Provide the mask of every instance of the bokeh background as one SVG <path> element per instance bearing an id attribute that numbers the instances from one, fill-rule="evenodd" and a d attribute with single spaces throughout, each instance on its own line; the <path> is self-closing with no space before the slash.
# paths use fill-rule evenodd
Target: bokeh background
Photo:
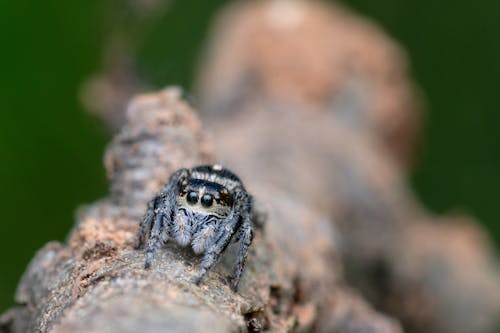
<path id="1" fill-rule="evenodd" d="M 171 84 L 181 85 L 189 91 L 210 22 L 217 10 L 229 1 L 200 0 L 164 1 L 166 6 L 153 21 L 133 13 L 138 2 L 146 4 L 156 0 L 78 0 L 70 1 L 54 0 L 36 1 L 2 0 L 0 4 L 0 288 L 0 313 L 13 303 L 13 294 L 18 280 L 35 251 L 49 240 L 63 240 L 72 226 L 76 208 L 106 195 L 107 187 L 102 161 L 102 154 L 110 135 L 104 124 L 85 110 L 79 98 L 82 82 L 102 67 L 102 52 L 110 34 L 118 26 L 124 27 L 137 60 L 135 66 L 144 82 L 155 88 Z M 420 88 L 427 104 L 423 140 L 412 178 L 412 184 L 419 198 L 432 210 L 438 212 L 460 211 L 475 215 L 489 230 L 498 247 L 500 243 L 500 210 L 498 206 L 500 179 L 500 95 L 498 91 L 500 79 L 500 1 L 489 0 L 473 3 L 461 0 L 343 0 L 345 4 L 377 22 L 406 49 L 411 60 L 413 77 Z"/>

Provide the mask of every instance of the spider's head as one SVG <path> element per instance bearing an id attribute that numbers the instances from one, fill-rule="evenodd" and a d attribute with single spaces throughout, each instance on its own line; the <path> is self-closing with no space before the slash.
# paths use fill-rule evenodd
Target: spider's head
<path id="1" fill-rule="evenodd" d="M 192 211 L 196 213 L 207 215 L 214 215 L 220 217 L 224 217 L 229 215 L 232 209 L 233 203 L 233 199 L 232 195 L 228 189 L 222 185 L 211 181 L 200 179 L 190 178 L 182 184 L 178 194 L 177 201 L 178 206 Z"/>

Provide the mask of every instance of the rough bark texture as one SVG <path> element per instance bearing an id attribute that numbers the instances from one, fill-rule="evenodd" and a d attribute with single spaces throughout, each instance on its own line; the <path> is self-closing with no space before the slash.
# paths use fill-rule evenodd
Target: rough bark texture
<path id="1" fill-rule="evenodd" d="M 250 179 L 275 184 L 333 218 L 340 230 L 349 280 L 355 283 L 375 305 L 399 318 L 409 332 L 450 332 L 461 333 L 486 332 L 498 320 L 500 311 L 500 275 L 487 234 L 471 218 L 456 216 L 438 217 L 426 211 L 413 196 L 406 183 L 406 169 L 410 165 L 419 127 L 420 110 L 418 101 L 406 75 L 406 63 L 403 52 L 374 25 L 338 7 L 315 2 L 278 0 L 243 2 L 231 5 L 218 18 L 201 70 L 198 87 L 202 114 L 213 133 L 218 158 Z"/>
<path id="2" fill-rule="evenodd" d="M 266 330 L 276 332 L 316 331 L 401 333 L 396 322 L 375 312 L 354 292 L 345 287 L 342 281 L 335 229 L 329 221 L 293 196 L 264 184 L 245 179 L 261 206 L 260 212 L 267 215 L 265 229 L 257 231 L 239 293 L 233 293 L 224 280 L 231 263 L 231 251 L 199 287 L 193 284 L 199 259 L 188 250 L 169 245 L 159 255 L 151 270 L 144 270 L 144 252 L 132 249 L 135 232 L 147 202 L 167 179 L 170 173 L 182 166 L 191 166 L 212 160 L 210 144 L 202 132 L 197 118 L 180 96 L 179 89 L 171 88 L 155 94 L 139 96 L 129 105 L 126 124 L 107 149 L 105 163 L 111 183 L 111 196 L 80 210 L 78 221 L 65 244 L 49 243 L 34 257 L 19 285 L 16 297 L 19 306 L 2 315 L 1 323 L 8 332 L 250 332 Z"/>

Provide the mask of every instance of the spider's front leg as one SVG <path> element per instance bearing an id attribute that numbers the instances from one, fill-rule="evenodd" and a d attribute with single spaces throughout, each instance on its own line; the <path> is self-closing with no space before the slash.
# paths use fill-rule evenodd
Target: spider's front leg
<path id="1" fill-rule="evenodd" d="M 217 262 L 221 255 L 229 244 L 235 232 L 238 228 L 238 223 L 240 223 L 240 216 L 233 214 L 231 214 L 228 218 L 220 223 L 216 228 L 215 232 L 214 241 L 212 245 L 208 246 L 201 263 L 199 272 L 197 277 L 195 280 L 195 284 L 199 285 L 206 274 Z"/>
<path id="2" fill-rule="evenodd" d="M 147 211 L 138 231 L 137 238 L 137 245 L 144 244 L 146 237 L 148 240 L 146 246 L 146 256 L 144 268 L 148 269 L 157 252 L 167 240 L 168 236 L 168 229 L 176 212 L 175 204 L 177 195 L 182 184 L 189 176 L 189 171 L 186 169 L 180 169 L 172 175 L 169 181 L 160 192 L 148 205 Z"/>

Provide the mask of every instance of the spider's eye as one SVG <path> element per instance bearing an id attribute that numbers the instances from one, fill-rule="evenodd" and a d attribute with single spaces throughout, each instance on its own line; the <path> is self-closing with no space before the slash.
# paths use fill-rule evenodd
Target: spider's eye
<path id="1" fill-rule="evenodd" d="M 198 202 L 198 196 L 197 192 L 192 191 L 188 193 L 187 198 L 187 202 L 194 205 L 195 204 Z"/>
<path id="2" fill-rule="evenodd" d="M 208 207 L 212 206 L 213 203 L 213 199 L 212 195 L 206 194 L 204 195 L 203 195 L 201 199 L 201 203 L 204 207 Z"/>

